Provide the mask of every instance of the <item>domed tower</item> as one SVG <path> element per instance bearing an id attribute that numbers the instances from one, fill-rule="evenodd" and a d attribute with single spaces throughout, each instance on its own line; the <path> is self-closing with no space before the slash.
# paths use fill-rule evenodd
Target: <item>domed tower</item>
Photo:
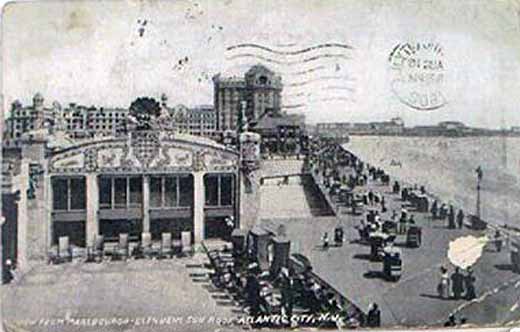
<path id="1" fill-rule="evenodd" d="M 14 100 L 11 105 L 13 111 L 16 110 L 18 110 L 22 108 L 22 105 L 20 101 L 18 100 Z"/>
<path id="2" fill-rule="evenodd" d="M 44 100 L 43 96 L 39 93 L 36 93 L 33 98 L 33 106 L 35 110 L 43 110 Z"/>
<path id="3" fill-rule="evenodd" d="M 281 105 L 281 94 L 283 87 L 281 77 L 263 65 L 255 65 L 249 69 L 245 75 L 245 80 L 248 91 L 247 97 L 248 107 L 246 114 L 250 121 L 257 121 L 269 108 L 279 112 Z"/>

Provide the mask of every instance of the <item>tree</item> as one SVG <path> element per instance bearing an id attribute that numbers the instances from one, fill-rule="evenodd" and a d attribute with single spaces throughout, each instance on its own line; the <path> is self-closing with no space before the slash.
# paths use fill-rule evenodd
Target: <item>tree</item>
<path id="1" fill-rule="evenodd" d="M 130 115 L 131 119 L 136 125 L 138 129 L 143 129 L 147 130 L 152 128 L 151 123 L 152 118 L 157 118 L 161 112 L 161 108 L 160 103 L 153 98 L 149 97 L 139 97 L 131 103 L 129 110 Z"/>

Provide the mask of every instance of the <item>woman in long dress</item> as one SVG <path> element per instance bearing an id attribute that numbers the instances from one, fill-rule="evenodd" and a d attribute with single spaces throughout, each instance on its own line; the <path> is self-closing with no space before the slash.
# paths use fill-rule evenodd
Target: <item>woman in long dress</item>
<path id="1" fill-rule="evenodd" d="M 438 294 L 440 298 L 445 299 L 449 298 L 449 277 L 448 270 L 443 266 L 441 266 L 440 271 L 441 271 L 441 275 L 440 282 L 438 285 Z"/>

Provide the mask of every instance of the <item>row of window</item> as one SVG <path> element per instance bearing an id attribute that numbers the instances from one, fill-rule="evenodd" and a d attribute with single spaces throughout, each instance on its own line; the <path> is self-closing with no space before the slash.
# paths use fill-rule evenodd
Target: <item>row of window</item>
<path id="1" fill-rule="evenodd" d="M 141 207 L 143 198 L 143 176 L 124 176 L 108 177 L 102 176 L 98 178 L 99 198 L 99 208 L 104 209 Z M 155 208 L 192 207 L 193 201 L 193 177 L 187 173 L 186 175 L 175 175 L 153 176 L 149 177 L 150 207 Z M 53 197 L 53 210 L 68 211 L 86 209 L 86 190 L 85 177 L 54 177 L 52 181 Z M 233 206 L 235 181 L 233 174 L 208 174 L 204 177 L 205 201 L 205 206 Z"/>

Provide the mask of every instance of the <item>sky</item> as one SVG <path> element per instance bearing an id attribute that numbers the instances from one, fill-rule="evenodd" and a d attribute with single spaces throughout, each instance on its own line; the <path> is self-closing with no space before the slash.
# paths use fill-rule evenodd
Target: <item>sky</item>
<path id="1" fill-rule="evenodd" d="M 425 125 L 447 120 L 458 120 L 473 126 L 486 127 L 520 126 L 518 107 L 520 99 L 520 1 L 374 0 L 342 1 L 320 0 L 251 1 L 247 0 L 197 1 L 124 0 L 120 1 L 14 2 L 4 7 L 2 19 L 2 40 L 4 111 L 16 99 L 27 105 L 37 91 L 42 93 L 49 106 L 55 100 L 64 105 L 70 102 L 107 107 L 127 107 L 138 96 L 158 97 L 166 93 L 170 105 L 213 104 L 213 76 L 220 73 L 224 76 L 241 75 L 251 66 L 260 63 L 280 74 L 284 85 L 282 100 L 285 111 L 305 114 L 309 122 L 383 121 L 397 116 L 402 117 L 407 125 Z M 396 45 L 404 43 L 431 43 L 442 46 L 442 55 L 424 55 L 443 62 L 443 83 L 425 89 L 432 92 L 440 91 L 447 102 L 441 107 L 430 111 L 418 110 L 404 103 L 395 87 L 396 72 L 389 64 L 389 56 Z"/>

